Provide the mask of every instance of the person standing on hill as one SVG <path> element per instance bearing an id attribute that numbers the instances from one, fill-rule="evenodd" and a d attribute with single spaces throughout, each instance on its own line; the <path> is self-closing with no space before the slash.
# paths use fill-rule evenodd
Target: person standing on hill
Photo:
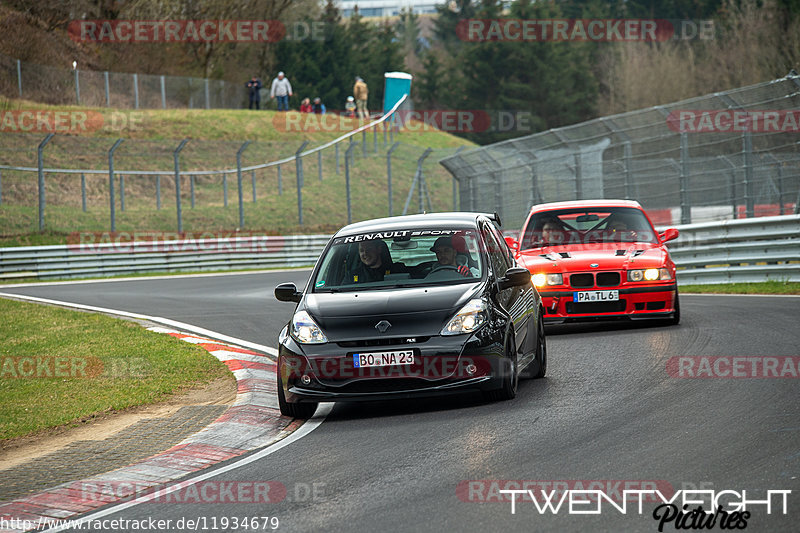
<path id="1" fill-rule="evenodd" d="M 251 80 L 246 83 L 247 88 L 249 93 L 249 109 L 253 109 L 254 104 L 257 111 L 260 107 L 260 91 L 262 87 L 262 83 L 260 79 L 255 76 L 253 76 Z"/>
<path id="2" fill-rule="evenodd" d="M 273 81 L 271 87 L 270 98 L 277 98 L 278 111 L 288 111 L 288 101 L 290 96 L 292 96 L 292 87 L 290 82 L 285 76 L 284 72 L 282 70 Z"/>
<path id="3" fill-rule="evenodd" d="M 368 91 L 367 85 L 361 77 L 356 76 L 356 81 L 353 90 L 354 97 L 356 101 L 357 112 L 358 118 L 368 119 L 369 115 L 367 107 Z"/>

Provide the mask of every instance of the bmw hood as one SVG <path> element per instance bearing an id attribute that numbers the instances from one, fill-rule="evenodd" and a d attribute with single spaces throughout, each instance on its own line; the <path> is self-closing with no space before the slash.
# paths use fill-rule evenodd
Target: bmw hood
<path id="1" fill-rule="evenodd" d="M 625 270 L 639 268 L 659 267 L 663 265 L 665 258 L 665 254 L 659 246 L 647 243 L 619 243 L 615 245 L 604 244 L 596 247 L 591 245 L 545 247 L 540 249 L 522 252 L 521 257 L 527 268 L 551 266 L 547 271 L 556 272 L 569 272 L 595 270 Z"/>
<path id="2" fill-rule="evenodd" d="M 361 339 L 432 336 L 437 335 L 449 319 L 479 291 L 481 282 L 442 286 L 330 293 L 307 293 L 299 309 L 304 309 L 312 316 L 331 342 Z M 380 332 L 376 326 L 380 321 L 387 321 L 389 326 L 383 325 L 384 332 Z"/>

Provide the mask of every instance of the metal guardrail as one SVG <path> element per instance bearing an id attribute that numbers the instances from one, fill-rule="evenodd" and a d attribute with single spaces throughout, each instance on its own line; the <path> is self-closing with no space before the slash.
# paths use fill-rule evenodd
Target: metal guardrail
<path id="1" fill-rule="evenodd" d="M 103 243 L 81 243 L 51 246 L 0 248 L 0 280 L 34 278 L 43 280 L 146 273 L 296 267 L 313 265 L 330 238 L 330 235 L 300 235 L 296 236 L 256 236 L 231 238 Z M 677 226 L 681 233 L 678 239 L 669 243 L 670 252 L 678 267 L 678 282 L 702 284 L 775 280 L 800 282 L 800 215 L 781 216 Z"/>
<path id="2" fill-rule="evenodd" d="M 800 214 L 677 226 L 681 234 L 678 239 L 669 243 L 670 254 L 678 267 L 677 277 L 680 283 L 705 284 L 739 282 L 754 282 L 770 280 L 800 282 Z"/>

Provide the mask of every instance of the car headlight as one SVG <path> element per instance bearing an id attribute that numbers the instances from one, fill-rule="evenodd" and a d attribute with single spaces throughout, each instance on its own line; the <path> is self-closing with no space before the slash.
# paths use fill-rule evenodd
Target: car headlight
<path id="1" fill-rule="evenodd" d="M 327 338 L 320 328 L 306 311 L 300 311 L 294 314 L 291 324 L 291 335 L 299 342 L 303 344 L 319 344 L 328 342 Z"/>
<path id="2" fill-rule="evenodd" d="M 627 275 L 628 281 L 634 282 L 645 281 L 654 281 L 661 280 L 659 281 L 669 280 L 672 278 L 668 268 L 650 268 L 649 269 L 629 270 Z"/>
<path id="3" fill-rule="evenodd" d="M 537 287 L 542 287 L 546 285 L 559 285 L 563 284 L 563 277 L 561 273 L 550 274 L 538 273 L 532 276 L 533 284 Z"/>
<path id="4" fill-rule="evenodd" d="M 453 335 L 473 332 L 476 330 L 488 320 L 487 311 L 487 306 L 484 300 L 480 299 L 473 299 L 463 306 L 445 326 L 440 333 L 442 335 Z"/>

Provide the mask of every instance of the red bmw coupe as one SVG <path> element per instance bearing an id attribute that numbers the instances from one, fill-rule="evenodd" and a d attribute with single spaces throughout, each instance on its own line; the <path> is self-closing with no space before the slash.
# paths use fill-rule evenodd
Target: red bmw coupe
<path id="1" fill-rule="evenodd" d="M 676 268 L 664 243 L 678 237 L 678 230 L 673 227 L 659 234 L 638 202 L 622 200 L 589 200 L 541 204 L 533 207 L 521 231 L 519 242 L 507 237 L 508 244 L 514 249 L 518 263 L 527 267 L 543 300 L 546 323 L 617 319 L 661 319 L 671 324 L 680 323 L 680 312 Z"/>

